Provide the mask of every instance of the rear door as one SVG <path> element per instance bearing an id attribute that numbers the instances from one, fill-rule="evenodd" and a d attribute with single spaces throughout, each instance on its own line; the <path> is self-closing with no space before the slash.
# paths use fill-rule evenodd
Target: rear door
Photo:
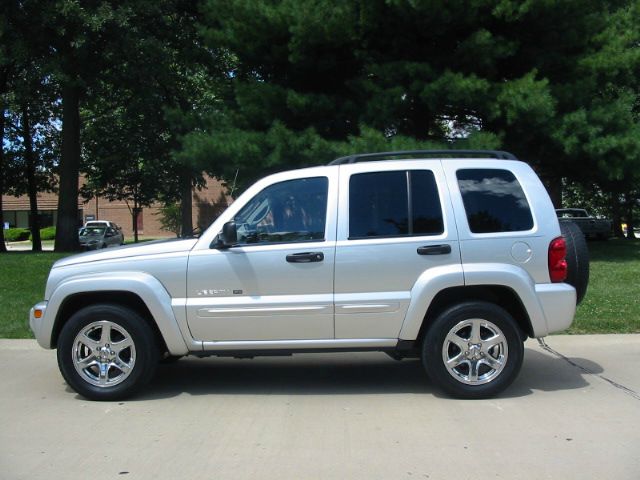
<path id="1" fill-rule="evenodd" d="M 451 204 L 448 200 L 446 181 L 439 160 L 397 161 L 380 162 L 372 172 L 370 162 L 340 166 L 340 204 L 336 250 L 335 277 L 335 338 L 398 338 L 411 297 L 411 291 L 418 278 L 430 269 L 460 262 L 459 246 Z"/>

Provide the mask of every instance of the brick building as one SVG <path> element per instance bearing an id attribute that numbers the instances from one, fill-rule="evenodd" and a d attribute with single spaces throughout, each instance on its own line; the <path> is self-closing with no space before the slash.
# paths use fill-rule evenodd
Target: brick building
<path id="1" fill-rule="evenodd" d="M 133 228 L 131 211 L 132 205 L 122 201 L 110 201 L 102 197 L 97 197 L 85 203 L 81 197 L 78 204 L 79 216 L 78 220 L 79 226 L 87 220 L 109 220 L 121 226 L 126 237 L 130 239 L 133 235 Z M 220 212 L 232 200 L 226 194 L 223 186 L 216 178 L 206 177 L 206 187 L 199 191 L 194 189 L 193 194 L 193 225 L 202 229 L 206 228 L 217 216 Z M 11 227 L 30 228 L 30 211 L 28 195 L 18 197 L 3 195 L 2 204 L 4 220 Z M 175 235 L 171 232 L 162 229 L 159 216 L 160 212 L 160 204 L 155 204 L 150 207 L 144 207 L 138 218 L 138 228 L 139 234 L 149 237 L 170 237 Z M 38 209 L 41 221 L 41 227 L 55 226 L 57 217 L 58 194 L 49 192 L 43 192 L 38 195 Z M 80 177 L 80 186 L 84 185 L 84 178 Z"/>

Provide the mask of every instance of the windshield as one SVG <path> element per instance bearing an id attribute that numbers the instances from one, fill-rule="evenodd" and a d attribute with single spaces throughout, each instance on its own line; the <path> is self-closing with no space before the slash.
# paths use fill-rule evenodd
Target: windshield
<path id="1" fill-rule="evenodd" d="M 80 230 L 80 236 L 101 236 L 103 235 L 105 231 L 105 227 L 87 227 Z"/>

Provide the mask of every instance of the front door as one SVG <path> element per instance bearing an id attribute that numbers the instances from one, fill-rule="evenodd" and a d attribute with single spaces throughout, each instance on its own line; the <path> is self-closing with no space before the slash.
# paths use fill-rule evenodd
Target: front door
<path id="1" fill-rule="evenodd" d="M 189 327 L 194 339 L 207 342 L 334 339 L 333 296 L 336 202 L 327 200 L 336 197 L 337 179 L 329 176 L 318 176 L 291 179 L 270 184 L 256 194 L 244 204 L 233 218 L 237 226 L 238 244 L 230 248 L 192 251 L 189 262 L 187 288 L 187 315 Z"/>

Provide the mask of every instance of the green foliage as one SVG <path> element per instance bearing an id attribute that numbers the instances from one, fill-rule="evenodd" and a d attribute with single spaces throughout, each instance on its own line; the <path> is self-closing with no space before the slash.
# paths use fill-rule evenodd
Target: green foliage
<path id="1" fill-rule="evenodd" d="M 4 231 L 4 237 L 7 242 L 11 242 L 24 241 L 30 239 L 30 232 L 28 229 L 20 228 L 10 228 Z"/>
<path id="2" fill-rule="evenodd" d="M 159 220 L 161 225 L 161 229 L 173 233 L 178 237 L 180 236 L 181 228 L 181 212 L 179 204 L 168 204 L 162 206 L 159 211 L 155 215 L 159 215 Z"/>
<path id="3" fill-rule="evenodd" d="M 56 228 L 52 226 L 53 227 L 47 227 L 40 229 L 40 232 L 41 240 L 54 240 L 55 236 Z"/>
<path id="4" fill-rule="evenodd" d="M 211 163 L 215 172 L 227 178 L 239 171 L 243 182 L 275 170 L 325 162 L 337 154 L 387 149 L 400 145 L 408 147 L 473 148 L 485 147 L 509 149 L 551 178 L 569 177 L 581 181 L 598 181 L 605 190 L 609 179 L 635 176 L 638 169 L 638 70 L 640 66 L 640 30 L 637 20 L 640 9 L 636 1 L 598 2 L 520 2 L 508 0 L 439 3 L 395 1 L 381 2 L 299 0 L 295 1 L 253 2 L 246 0 L 209 0 L 204 3 L 203 34 L 208 46 L 226 49 L 233 60 L 228 83 L 226 112 L 210 116 L 208 127 L 183 136 L 183 152 Z"/>
<path id="5" fill-rule="evenodd" d="M 110 198 L 125 200 L 134 208 L 157 201 L 182 204 L 187 222 L 191 188 L 201 186 L 203 171 L 231 182 L 237 177 L 236 192 L 267 172 L 323 163 L 348 153 L 403 148 L 492 148 L 509 150 L 534 166 L 552 186 L 564 178 L 586 190 L 594 186 L 604 194 L 610 214 L 632 223 L 640 190 L 640 4 L 637 0 L 563 1 L 472 0 L 464 2 L 289 0 L 203 0 L 197 4 L 176 0 L 132 0 L 86 3 L 69 0 L 20 2 L 8 0 L 0 20 L 0 96 L 10 110 L 9 123 L 19 126 L 24 106 L 33 118 L 38 190 L 46 189 L 54 168 L 59 169 L 64 208 L 57 218 L 67 220 L 57 234 L 75 237 L 74 192 L 80 154 L 89 180 L 86 196 L 100 192 Z M 3 186 L 26 191 L 23 136 L 15 129 L 3 135 L 3 146 L 8 152 L 2 166 Z M 61 122 L 66 134 L 63 148 L 58 137 Z M 80 121 L 70 120 L 79 109 Z"/>

